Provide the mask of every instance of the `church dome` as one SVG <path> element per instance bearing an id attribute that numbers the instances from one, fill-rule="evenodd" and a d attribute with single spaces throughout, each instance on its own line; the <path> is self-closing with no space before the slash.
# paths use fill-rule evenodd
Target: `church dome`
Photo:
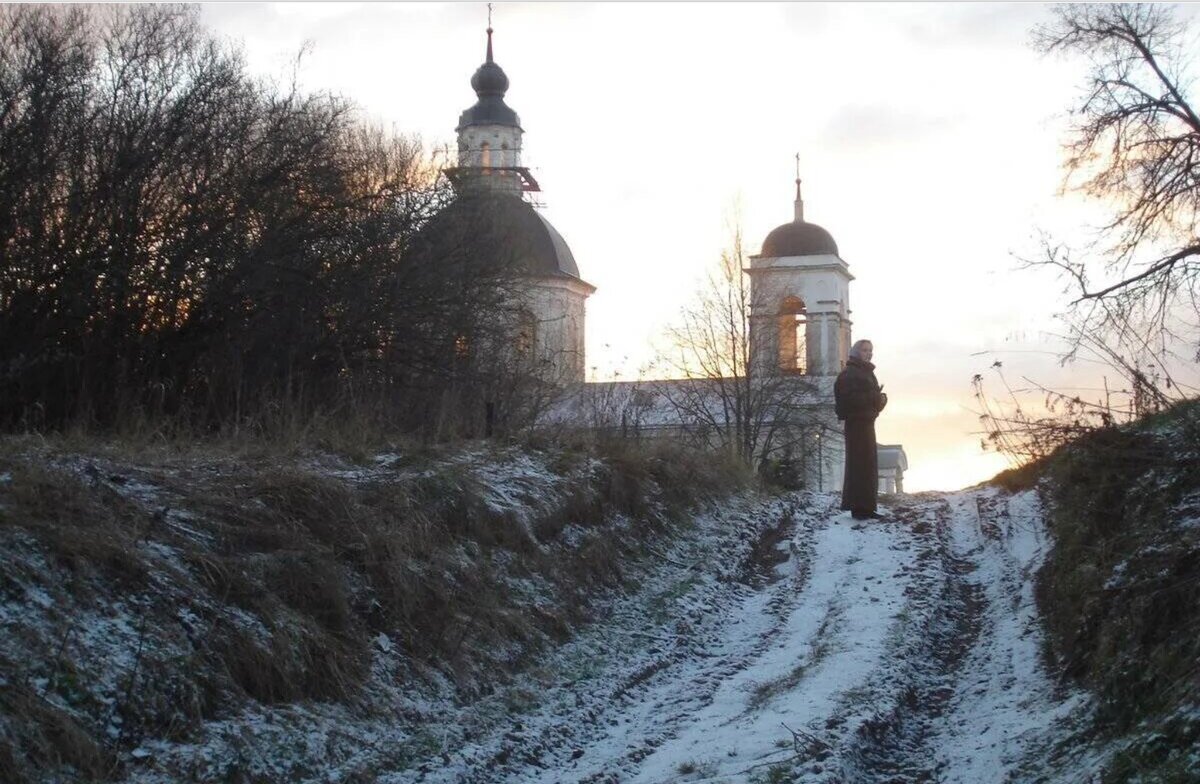
<path id="1" fill-rule="evenodd" d="M 509 85 L 509 80 L 502 68 L 494 62 L 492 50 L 492 28 L 487 29 L 488 41 L 485 61 L 475 72 L 471 79 L 471 86 L 476 93 L 478 100 L 473 106 L 461 113 L 457 130 L 472 126 L 483 125 L 499 125 L 520 128 L 519 116 L 503 100 Z"/>
<path id="2" fill-rule="evenodd" d="M 434 263 L 450 254 L 467 252 L 487 254 L 489 263 L 500 265 L 514 264 L 518 272 L 537 277 L 566 277 L 580 279 L 579 271 L 570 248 L 554 226 L 529 204 L 518 196 L 500 191 L 482 190 L 461 195 L 435 217 L 417 238 L 418 251 L 431 254 L 430 262 Z"/>
<path id="3" fill-rule="evenodd" d="M 818 225 L 799 220 L 779 226 L 768 234 L 762 245 L 761 256 L 772 258 L 794 256 L 821 255 L 838 255 L 838 249 L 835 241 L 828 231 Z"/>
<path id="4" fill-rule="evenodd" d="M 471 78 L 471 86 L 479 97 L 488 96 L 494 96 L 503 97 L 509 86 L 509 80 L 501 67 L 496 63 L 489 61 L 481 65 Z"/>
<path id="5" fill-rule="evenodd" d="M 797 155 L 796 197 L 794 203 L 794 218 L 792 222 L 778 226 L 768 234 L 762 245 L 761 257 L 774 258 L 798 256 L 827 255 L 838 255 L 838 248 L 831 234 L 823 227 L 804 221 L 804 204 L 801 192 L 801 180 L 799 176 L 799 156 Z"/>

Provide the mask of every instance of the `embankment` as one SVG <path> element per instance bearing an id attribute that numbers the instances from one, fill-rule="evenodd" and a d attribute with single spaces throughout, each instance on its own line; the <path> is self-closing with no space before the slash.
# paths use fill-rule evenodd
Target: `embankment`
<path id="1" fill-rule="evenodd" d="M 659 543 L 687 526 L 692 510 L 747 488 L 746 476 L 712 458 L 648 447 L 611 450 L 488 448 L 384 454 L 359 464 L 325 455 L 247 457 L 165 449 L 129 456 L 114 448 L 68 449 L 11 439 L 0 450 L 0 778 L 3 782 L 124 780 L 282 781 L 367 780 L 384 758 L 393 767 L 428 751 L 420 727 L 425 706 L 473 699 L 536 663 L 539 653 L 590 621 L 595 598 L 619 588 L 638 563 L 652 557 Z"/>
<path id="2" fill-rule="evenodd" d="M 1095 432 L 1061 450 L 1044 464 L 1025 471 L 1024 481 L 1038 481 L 1045 502 L 1047 526 L 1056 543 L 1037 579 L 1037 597 L 1051 639 L 1051 655 L 1064 678 L 1086 686 L 1097 698 L 1089 741 L 1109 749 L 1103 781 L 1196 782 L 1200 776 L 1200 405 L 1193 401 L 1130 426 Z"/>

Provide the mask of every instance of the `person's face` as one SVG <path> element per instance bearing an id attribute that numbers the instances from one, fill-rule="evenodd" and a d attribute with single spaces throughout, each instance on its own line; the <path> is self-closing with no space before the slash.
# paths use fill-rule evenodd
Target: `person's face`
<path id="1" fill-rule="evenodd" d="M 867 342 L 860 349 L 860 355 L 863 360 L 868 362 L 872 361 L 873 355 L 873 344 Z"/>

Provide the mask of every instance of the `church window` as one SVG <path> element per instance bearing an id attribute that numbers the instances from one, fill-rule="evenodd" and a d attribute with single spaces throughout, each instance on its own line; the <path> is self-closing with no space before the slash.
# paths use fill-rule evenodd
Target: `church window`
<path id="1" fill-rule="evenodd" d="M 528 359 L 532 357 L 536 346 L 537 334 L 537 318 L 528 311 L 522 311 L 518 317 L 516 340 L 516 354 L 523 359 Z"/>
<path id="2" fill-rule="evenodd" d="M 486 167 L 491 167 L 491 150 L 489 142 L 483 142 L 481 146 L 481 166 Z"/>
<path id="3" fill-rule="evenodd" d="M 807 354 L 807 325 L 805 304 L 799 298 L 790 296 L 781 303 L 778 315 L 778 341 L 780 369 L 785 373 L 802 374 L 806 372 Z"/>

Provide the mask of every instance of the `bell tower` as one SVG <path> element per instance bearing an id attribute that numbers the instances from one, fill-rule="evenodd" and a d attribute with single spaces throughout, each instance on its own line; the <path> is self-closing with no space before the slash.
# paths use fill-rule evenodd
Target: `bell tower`
<path id="1" fill-rule="evenodd" d="M 484 62 L 475 71 L 470 82 L 477 101 L 460 114 L 456 128 L 458 152 L 457 165 L 442 170 L 454 186 L 456 196 L 421 232 L 433 259 L 450 258 L 467 251 L 511 274 L 504 319 L 511 322 L 510 343 L 501 350 L 511 352 L 511 364 L 529 371 L 530 377 L 559 387 L 585 382 L 585 302 L 596 288 L 582 279 L 573 254 L 566 240 L 525 194 L 542 190 L 521 159 L 523 132 L 518 115 L 505 101 L 510 79 L 495 61 L 490 4 Z"/>
<path id="2" fill-rule="evenodd" d="M 461 113 L 457 127 L 458 165 L 445 171 L 459 191 L 479 189 L 511 193 L 517 195 L 541 190 L 528 168 L 521 165 L 522 131 L 518 114 L 504 102 L 510 81 L 502 68 L 494 60 L 490 4 L 485 61 L 476 70 L 469 83 L 477 96 L 476 103 Z"/>
<path id="3" fill-rule="evenodd" d="M 825 377 L 837 375 L 845 364 L 850 344 L 849 283 L 854 280 L 829 231 L 805 220 L 798 156 L 793 220 L 774 229 L 764 240 L 760 254 L 750 257 L 751 301 L 751 364 L 753 372 Z"/>

